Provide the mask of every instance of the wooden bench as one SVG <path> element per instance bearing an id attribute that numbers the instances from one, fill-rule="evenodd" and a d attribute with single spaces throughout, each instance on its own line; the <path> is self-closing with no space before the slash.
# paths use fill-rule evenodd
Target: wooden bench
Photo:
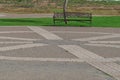
<path id="1" fill-rule="evenodd" d="M 81 22 L 85 22 L 89 23 L 90 26 L 92 26 L 92 14 L 91 13 L 87 13 L 73 12 L 66 12 L 65 15 L 66 15 L 64 19 L 64 14 L 62 13 L 54 13 L 53 18 L 54 25 L 56 22 L 62 21 L 61 22 L 65 21 L 64 22 L 66 21 L 66 23 L 70 21 L 76 21 Z"/>

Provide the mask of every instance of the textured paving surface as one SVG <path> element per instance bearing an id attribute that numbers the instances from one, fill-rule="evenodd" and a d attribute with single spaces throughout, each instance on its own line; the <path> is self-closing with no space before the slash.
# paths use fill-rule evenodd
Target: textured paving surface
<path id="1" fill-rule="evenodd" d="M 0 80 L 22 80 L 20 79 L 27 80 L 41 80 L 39 79 L 48 80 L 100 80 L 120 80 L 120 63 L 119 65 L 120 59 L 120 29 L 106 28 L 87 28 L 81 27 L 83 28 L 73 27 L 35 27 L 23 26 L 9 27 L 5 26 L 7 27 L 0 27 L 0 66 Z"/>
<path id="2" fill-rule="evenodd" d="M 52 17 L 54 15 L 52 14 L 18 14 L 10 13 L 12 14 L 8 13 L 1 13 L 0 16 L 2 18 L 33 18 L 46 17 Z"/>

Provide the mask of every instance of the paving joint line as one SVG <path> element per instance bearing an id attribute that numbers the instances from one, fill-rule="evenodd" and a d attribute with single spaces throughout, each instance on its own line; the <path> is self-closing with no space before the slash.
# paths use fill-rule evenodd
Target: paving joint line
<path id="1" fill-rule="evenodd" d="M 6 47 L 0 47 L 0 51 L 7 51 L 19 49 L 23 49 L 28 48 L 41 46 L 46 46 L 48 44 L 44 44 L 41 43 L 37 44 L 28 44 L 18 45 Z"/>
<path id="2" fill-rule="evenodd" d="M 116 48 L 120 48 L 120 45 L 116 45 L 104 44 L 97 44 L 89 43 L 85 43 L 87 44 L 83 44 L 85 45 L 98 47 L 109 47 Z"/>
<path id="3" fill-rule="evenodd" d="M 87 41 L 90 43 L 98 43 L 111 44 L 120 44 L 120 41 Z"/>

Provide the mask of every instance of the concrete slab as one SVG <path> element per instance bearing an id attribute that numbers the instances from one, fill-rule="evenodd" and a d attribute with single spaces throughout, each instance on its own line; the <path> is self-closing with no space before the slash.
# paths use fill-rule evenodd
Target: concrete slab
<path id="1" fill-rule="evenodd" d="M 60 36 L 61 37 L 65 39 L 72 39 L 85 38 L 97 36 L 103 36 L 103 34 L 90 34 L 78 33 L 55 33 L 55 34 Z"/>
<path id="2" fill-rule="evenodd" d="M 0 30 L 1 31 L 32 31 L 30 29 L 24 26 L 20 27 L 22 26 L 4 26 L 2 27 L 1 25 Z"/>
<path id="3" fill-rule="evenodd" d="M 59 62 L 60 63 L 52 62 L 29 62 L 13 61 L 4 61 L 4 60 L 0 62 L 0 73 L 1 71 L 0 75 L 0 79 L 3 80 L 3 79 L 8 80 L 24 80 L 22 79 L 27 80 L 34 80 L 32 79 L 37 80 L 115 80 L 115 79 L 104 73 L 98 70 L 86 63 L 67 63 L 61 62 L 63 63 Z"/>
<path id="4" fill-rule="evenodd" d="M 85 45 L 81 45 L 82 47 L 92 52 L 93 52 L 98 55 L 103 57 L 108 58 L 120 57 L 120 53 L 119 55 L 120 52 L 120 49 L 119 48 L 107 47 L 103 47 L 105 46 L 101 47 L 93 46 Z"/>
<path id="5" fill-rule="evenodd" d="M 52 46 L 52 48 L 49 44 L 49 46 L 35 47 L 31 48 L 21 49 L 9 51 L 0 52 L 0 55 L 4 56 L 8 56 L 21 57 L 31 57 L 46 58 L 77 58 L 77 57 L 60 48 L 56 46 Z"/>
<path id="6" fill-rule="evenodd" d="M 0 38 L 1 36 L 8 37 L 13 37 L 18 38 L 22 38 L 35 39 L 43 39 L 45 38 L 35 33 L 2 33 L 4 34 L 0 34 Z"/>
<path id="7" fill-rule="evenodd" d="M 0 48 L 3 47 L 13 46 L 18 45 L 25 44 L 23 43 L 16 43 L 8 44 L 2 43 L 4 44 L 0 44 Z"/>
<path id="8" fill-rule="evenodd" d="M 93 27 L 61 27 L 63 26 L 59 27 L 54 27 L 50 26 L 52 27 L 41 27 L 43 28 L 50 31 L 73 31 L 86 32 L 96 32 L 109 33 L 120 33 L 120 32 L 119 28 L 105 28 L 101 27 L 97 28 Z"/>
<path id="9" fill-rule="evenodd" d="M 103 39 L 100 41 L 120 41 L 120 37 L 117 37 L 115 38 Z M 98 41 L 100 40 L 95 40 Z"/>
<path id="10" fill-rule="evenodd" d="M 119 66 L 120 65 L 120 61 L 116 61 L 115 64 L 116 62 Z"/>
<path id="11" fill-rule="evenodd" d="M 20 39 L 22 40 L 18 39 L 17 40 L 15 39 L 0 39 L 0 42 L 9 42 L 7 41 L 12 42 L 16 42 L 17 41 L 21 42 L 21 41 L 25 42 L 27 40 L 24 40 Z M 33 41 L 35 40 L 30 40 Z M 29 42 L 29 41 L 28 40 L 28 42 Z"/>

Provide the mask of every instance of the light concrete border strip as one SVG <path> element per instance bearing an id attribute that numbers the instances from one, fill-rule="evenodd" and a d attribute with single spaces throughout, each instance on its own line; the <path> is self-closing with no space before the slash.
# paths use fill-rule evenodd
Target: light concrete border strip
<path id="1" fill-rule="evenodd" d="M 85 61 L 77 59 L 63 58 L 40 58 L 26 57 L 12 57 L 4 56 L 0 56 L 0 60 L 13 60 L 17 61 L 15 60 L 26 61 L 49 61 L 62 62 L 83 62 Z"/>
<path id="2" fill-rule="evenodd" d="M 8 60 L 21 61 L 48 61 L 61 62 L 85 62 L 85 60 L 76 59 L 68 58 L 41 58 L 27 57 L 14 57 L 4 56 L 0 56 L 0 60 Z M 92 62 L 111 62 L 113 60 L 109 60 L 101 61 L 99 60 L 97 61 L 98 60 Z"/>
<path id="3" fill-rule="evenodd" d="M 58 46 L 68 51 L 77 57 L 82 60 L 93 60 L 91 61 L 96 60 L 106 60 L 104 58 L 93 53 L 79 46 L 75 45 L 60 45 Z"/>
<path id="4" fill-rule="evenodd" d="M 89 43 L 97 43 L 110 44 L 120 44 L 120 41 L 89 41 Z"/>
<path id="5" fill-rule="evenodd" d="M 112 58 L 107 58 L 107 60 L 113 62 L 120 61 L 120 57 L 116 57 Z"/>
<path id="6" fill-rule="evenodd" d="M 87 44 L 83 44 L 85 45 L 98 47 L 109 47 L 116 48 L 120 48 L 120 45 L 116 45 L 104 44 L 98 44 L 86 43 Z"/>
<path id="7" fill-rule="evenodd" d="M 8 51 L 12 50 L 21 49 L 29 48 L 41 46 L 46 46 L 48 44 L 42 44 L 36 43 L 38 44 L 30 44 L 18 45 L 5 47 L 0 47 L 0 51 Z"/>
<path id="8" fill-rule="evenodd" d="M 46 30 L 39 27 L 27 27 L 29 28 L 35 32 L 49 40 L 64 40 L 62 38 Z"/>
<path id="9" fill-rule="evenodd" d="M 0 39 L 5 39 L 18 40 L 26 40 L 31 41 L 38 40 L 42 40 L 40 39 L 34 39 L 22 38 L 10 37 L 6 37 L 0 36 Z"/>
<path id="10" fill-rule="evenodd" d="M 1 31 L 0 34 L 5 33 L 35 33 L 32 31 Z"/>
<path id="11" fill-rule="evenodd" d="M 120 37 L 120 35 L 119 34 L 115 34 L 113 35 L 107 35 L 94 37 L 84 38 L 77 39 L 73 39 L 73 40 L 78 41 L 86 41 L 97 40 L 106 39 L 113 38 Z"/>
<path id="12" fill-rule="evenodd" d="M 76 45 L 60 45 L 58 46 L 68 51 L 79 58 L 79 59 L 83 60 L 89 64 L 106 73 L 114 77 L 115 79 L 120 80 L 120 65 L 117 64 L 112 62 L 99 62 L 99 60 L 102 61 L 100 60 L 109 61 L 107 60 L 106 59 L 91 52 L 83 48 Z"/>
<path id="13" fill-rule="evenodd" d="M 115 79 L 120 80 L 120 65 L 117 64 L 112 62 L 107 62 L 109 63 L 103 62 L 91 62 L 89 61 L 88 63 L 93 66 L 102 71 L 114 77 Z"/>
<path id="14" fill-rule="evenodd" d="M 84 33 L 84 34 L 113 34 L 113 33 L 104 33 L 104 32 L 79 32 L 79 31 L 50 31 L 54 33 L 78 33 L 79 34 L 79 33 Z M 114 33 L 115 34 L 115 33 Z"/>

